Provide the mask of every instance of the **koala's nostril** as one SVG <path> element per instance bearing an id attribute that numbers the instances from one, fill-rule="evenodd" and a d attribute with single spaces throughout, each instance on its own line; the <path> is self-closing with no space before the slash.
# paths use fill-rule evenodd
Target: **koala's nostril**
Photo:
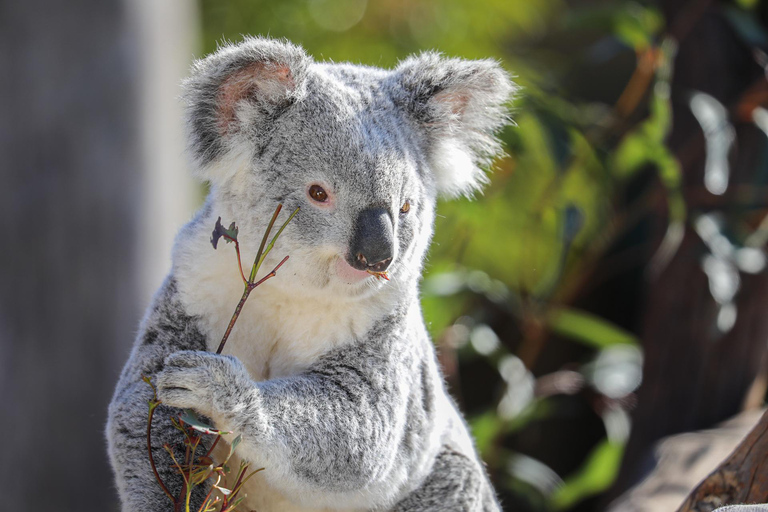
<path id="1" fill-rule="evenodd" d="M 388 257 L 384 259 L 377 262 L 371 263 L 368 262 L 368 258 L 362 253 L 357 253 L 354 260 L 352 266 L 359 270 L 366 270 L 374 272 L 383 272 L 388 268 L 392 261 L 393 257 Z"/>
<path id="2" fill-rule="evenodd" d="M 387 258 L 387 259 L 380 261 L 376 263 L 367 265 L 368 270 L 375 272 L 384 272 L 388 267 L 392 261 L 392 257 Z"/>

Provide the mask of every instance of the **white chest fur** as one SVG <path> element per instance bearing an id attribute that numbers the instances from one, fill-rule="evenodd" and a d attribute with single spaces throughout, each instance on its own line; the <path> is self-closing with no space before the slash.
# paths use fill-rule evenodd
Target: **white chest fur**
<path id="1" fill-rule="evenodd" d="M 349 296 L 325 294 L 296 283 L 295 271 L 302 265 L 292 258 L 279 270 L 277 275 L 252 291 L 241 312 L 222 353 L 239 357 L 255 381 L 295 374 L 305 369 L 327 351 L 352 341 L 366 332 L 376 319 L 386 314 L 388 300 L 383 293 L 362 300 Z M 174 269 L 181 300 L 188 313 L 199 318 L 200 326 L 207 338 L 209 350 L 216 350 L 243 292 L 244 285 L 237 269 L 236 255 L 232 245 L 221 242 L 218 250 L 213 250 L 208 240 L 213 222 L 208 220 L 197 225 L 190 225 L 180 234 L 174 252 Z M 271 254 L 262 267 L 271 268 L 280 260 Z M 244 263 L 253 257 L 245 247 L 241 248 Z"/>
<path id="2" fill-rule="evenodd" d="M 224 353 L 236 356 L 244 363 L 255 380 L 263 380 L 295 374 L 304 370 L 326 352 L 338 346 L 352 342 L 355 336 L 365 332 L 372 320 L 358 312 L 350 311 L 350 303 L 326 302 L 285 296 L 277 291 L 277 281 L 274 286 L 265 286 L 254 291 L 244 306 L 225 348 Z M 209 349 L 215 350 L 234 310 L 234 303 L 240 298 L 235 294 L 235 301 L 222 301 L 222 310 L 216 316 L 217 320 L 209 325 Z"/>
<path id="3" fill-rule="evenodd" d="M 230 335 L 223 353 L 234 355 L 244 363 L 253 379 L 260 380 L 295 374 L 305 369 L 325 353 L 335 347 L 351 342 L 369 329 L 376 317 L 381 315 L 380 305 L 375 300 L 364 306 L 350 299 L 346 300 L 284 292 L 280 284 L 279 275 L 254 289 L 245 304 Z M 188 312 L 200 318 L 200 326 L 208 340 L 208 349 L 216 350 L 243 292 L 243 284 L 237 272 L 233 253 L 226 259 L 212 250 L 193 265 L 175 269 L 182 301 Z M 280 271 L 289 272 L 291 268 L 287 265 Z"/>

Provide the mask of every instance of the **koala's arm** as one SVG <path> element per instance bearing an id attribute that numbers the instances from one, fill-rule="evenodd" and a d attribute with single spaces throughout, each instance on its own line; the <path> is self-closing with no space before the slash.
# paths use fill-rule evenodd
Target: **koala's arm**
<path id="1" fill-rule="evenodd" d="M 238 452 L 258 467 L 266 467 L 263 477 L 286 494 L 306 505 L 333 507 L 389 506 L 412 489 L 406 488 L 424 477 L 438 449 L 439 439 L 435 433 L 434 370 L 404 342 L 399 344 L 389 339 L 371 339 L 326 355 L 304 374 L 261 382 L 251 381 L 244 367 L 235 358 L 200 352 L 182 352 L 169 356 L 165 370 L 158 378 L 162 400 L 178 406 L 193 407 L 203 414 L 210 415 L 220 427 L 243 435 Z"/>
<path id="2" fill-rule="evenodd" d="M 147 444 L 148 403 L 152 396 L 152 388 L 142 380 L 143 374 L 155 380 L 156 373 L 161 370 L 164 360 L 169 354 L 182 349 L 205 349 L 205 341 L 196 326 L 195 319 L 186 315 L 176 299 L 176 293 L 173 281 L 168 281 L 160 291 L 144 323 L 131 356 L 124 369 L 109 408 L 109 417 L 106 432 L 111 463 L 115 474 L 123 512 L 143 511 L 148 512 L 173 511 L 173 506 L 155 479 L 150 465 Z M 153 455 L 157 470 L 173 495 L 177 497 L 182 485 L 182 478 L 173 468 L 171 458 L 163 448 L 164 443 L 172 446 L 183 461 L 183 435 L 172 425 L 171 418 L 179 416 L 181 410 L 161 405 L 155 410 L 151 432 Z M 194 511 L 198 509 L 207 491 L 204 485 L 194 490 L 192 503 Z"/>

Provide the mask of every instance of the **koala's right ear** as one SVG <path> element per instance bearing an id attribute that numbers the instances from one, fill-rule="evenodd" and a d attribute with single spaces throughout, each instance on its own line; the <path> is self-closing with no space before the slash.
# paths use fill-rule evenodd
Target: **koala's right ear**
<path id="1" fill-rule="evenodd" d="M 249 36 L 241 43 L 221 47 L 218 51 L 193 65 L 192 74 L 184 83 L 184 96 L 187 106 L 187 120 L 190 149 L 196 165 L 196 172 L 202 179 L 213 182 L 220 182 L 232 176 L 253 153 L 259 146 L 270 121 L 304 95 L 307 69 L 311 61 L 302 48 L 287 42 Z"/>
<path id="2" fill-rule="evenodd" d="M 405 59 L 395 70 L 397 85 L 393 97 L 427 135 L 430 161 L 438 192 L 445 197 L 470 196 L 488 181 L 484 169 L 489 167 L 494 158 L 503 154 L 500 142 L 496 136 L 501 127 L 510 122 L 507 105 L 517 88 L 497 61 L 489 60 L 468 60 L 444 57 L 438 53 L 428 52 Z"/>

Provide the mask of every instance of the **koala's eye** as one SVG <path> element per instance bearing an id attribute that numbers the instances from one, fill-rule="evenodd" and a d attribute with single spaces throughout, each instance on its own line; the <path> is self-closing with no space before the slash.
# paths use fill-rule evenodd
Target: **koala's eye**
<path id="1" fill-rule="evenodd" d="M 328 195 L 326 191 L 319 185 L 315 184 L 310 187 L 308 191 L 309 197 L 314 201 L 322 203 L 328 201 Z"/>
<path id="2" fill-rule="evenodd" d="M 410 202 L 408 201 L 406 201 L 402 206 L 400 209 L 400 213 L 404 214 L 409 212 L 411 207 Z"/>

